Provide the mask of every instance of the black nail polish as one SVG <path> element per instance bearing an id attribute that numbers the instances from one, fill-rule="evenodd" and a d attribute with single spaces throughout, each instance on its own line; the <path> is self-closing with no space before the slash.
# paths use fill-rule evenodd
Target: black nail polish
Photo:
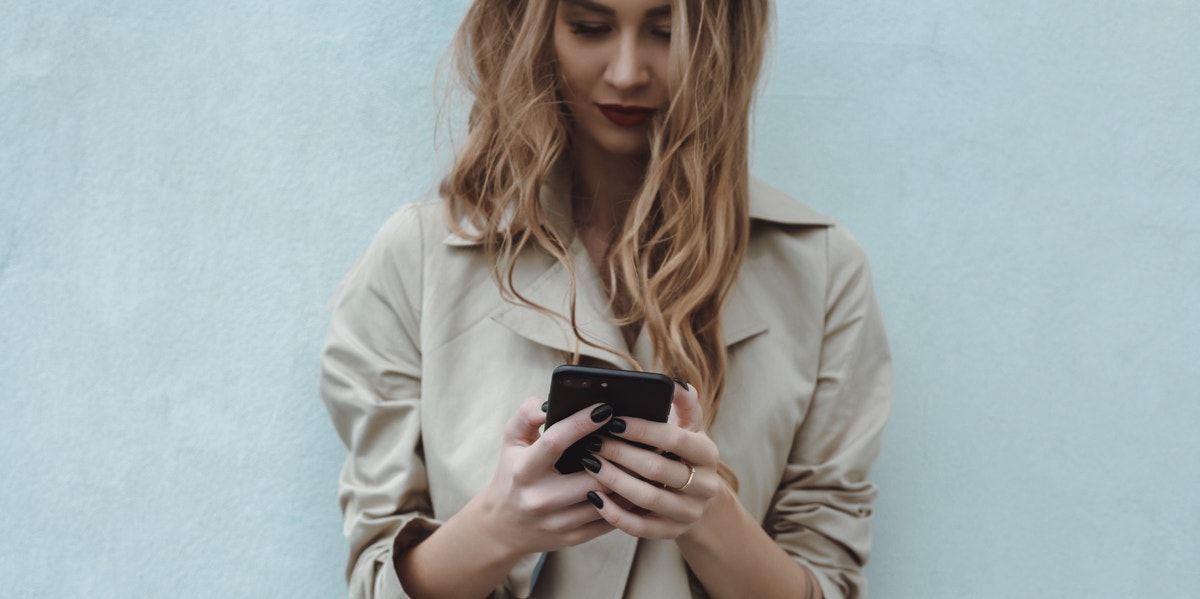
<path id="1" fill-rule="evenodd" d="M 590 452 L 595 453 L 600 451 L 602 447 L 602 441 L 599 437 L 595 436 L 590 436 L 585 439 L 585 448 Z"/>
<path id="2" fill-rule="evenodd" d="M 541 403 L 541 411 L 545 413 L 548 412 L 549 405 L 548 401 Z"/>
<path id="3" fill-rule="evenodd" d="M 604 504 L 603 501 L 595 491 L 589 491 L 586 496 L 588 500 L 592 505 L 598 509 L 602 509 Z"/>
<path id="4" fill-rule="evenodd" d="M 665 458 L 676 461 L 680 461 L 681 457 L 674 453 L 669 451 L 666 451 L 662 454 Z"/>
<path id="5" fill-rule="evenodd" d="M 593 409 L 590 416 L 593 422 L 602 422 L 610 417 L 613 412 L 612 406 L 608 404 L 603 404 Z"/>
<path id="6" fill-rule="evenodd" d="M 598 473 L 601 468 L 601 463 L 594 457 L 588 455 L 581 458 L 580 462 L 584 468 L 593 473 Z"/>
<path id="7" fill-rule="evenodd" d="M 614 418 L 605 427 L 608 432 L 615 434 L 619 434 L 625 432 L 626 428 L 626 422 L 622 419 L 618 418 Z"/>
<path id="8" fill-rule="evenodd" d="M 685 391 L 690 391 L 690 388 L 686 382 L 679 378 L 673 378 L 674 382 L 678 383 Z"/>

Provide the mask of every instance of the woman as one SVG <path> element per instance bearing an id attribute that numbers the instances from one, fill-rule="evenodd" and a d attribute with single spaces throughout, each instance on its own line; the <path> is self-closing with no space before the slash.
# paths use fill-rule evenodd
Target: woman
<path id="1" fill-rule="evenodd" d="M 436 201 L 404 207 L 385 226 L 342 288 L 323 357 L 322 393 L 349 454 L 339 485 L 351 555 L 347 574 L 354 597 L 862 597 L 874 487 L 866 481 L 890 403 L 890 360 L 863 253 L 844 228 L 748 176 L 748 116 L 769 22 L 769 0 L 476 0 L 459 32 L 458 57 L 475 98 L 468 137 Z M 541 432 L 549 373 L 561 362 L 666 372 L 681 379 L 669 424 L 615 418 L 600 404 Z M 565 446 L 586 437 L 591 451 L 581 472 L 564 475 L 552 468 Z M 624 441 L 642 442 L 670 453 L 646 451 Z"/>

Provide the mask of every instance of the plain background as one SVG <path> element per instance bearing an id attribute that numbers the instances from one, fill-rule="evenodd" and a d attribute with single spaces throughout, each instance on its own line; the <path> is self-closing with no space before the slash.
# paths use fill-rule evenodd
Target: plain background
<path id="1" fill-rule="evenodd" d="M 448 134 L 434 138 L 439 102 L 434 76 L 466 1 L 7 0 L 0 5 L 0 578 L 11 597 L 332 597 L 341 595 L 344 554 L 334 483 L 344 454 L 315 389 L 328 298 L 375 231 L 400 204 L 429 194 L 452 148 Z M 877 546 L 868 569 L 874 598 L 1197 596 L 1200 572 L 1200 4 L 1192 0 L 1097 2 L 1026 0 L 780 1 L 776 50 L 758 110 L 755 172 L 850 226 L 870 253 L 896 359 L 896 402 L 878 468 Z"/>

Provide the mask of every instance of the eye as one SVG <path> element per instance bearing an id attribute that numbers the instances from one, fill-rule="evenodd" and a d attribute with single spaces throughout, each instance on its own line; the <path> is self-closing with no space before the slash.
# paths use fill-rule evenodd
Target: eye
<path id="1" fill-rule="evenodd" d="M 671 40 L 671 28 L 657 28 L 651 31 L 653 36 L 666 40 Z"/>
<path id="2" fill-rule="evenodd" d="M 608 32 L 610 28 L 606 25 L 600 24 L 581 22 L 572 22 L 567 24 L 571 33 L 581 36 L 590 37 L 602 35 Z"/>

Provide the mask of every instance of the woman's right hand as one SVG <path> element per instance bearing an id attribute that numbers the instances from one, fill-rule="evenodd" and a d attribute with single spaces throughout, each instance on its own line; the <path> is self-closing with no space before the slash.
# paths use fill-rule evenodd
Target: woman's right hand
<path id="1" fill-rule="evenodd" d="M 558 422 L 543 433 L 538 433 L 546 418 L 541 399 L 534 397 L 525 401 L 518 412 L 507 422 L 498 466 L 492 481 L 476 498 L 488 535 L 495 542 L 517 554 L 552 551 L 585 543 L 614 529 L 587 500 L 588 491 L 604 491 L 596 479 L 583 471 L 564 475 L 554 468 L 556 461 L 570 445 L 603 427 L 612 418 L 612 408 L 606 404 L 596 404 Z"/>

